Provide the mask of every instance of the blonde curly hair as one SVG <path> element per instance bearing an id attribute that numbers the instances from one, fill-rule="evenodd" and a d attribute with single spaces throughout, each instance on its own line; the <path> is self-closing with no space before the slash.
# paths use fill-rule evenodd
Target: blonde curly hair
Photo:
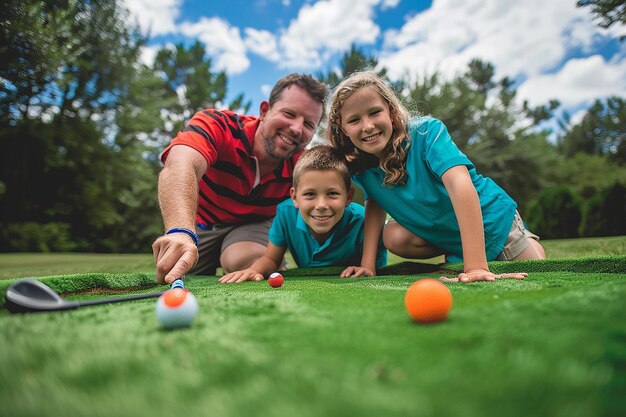
<path id="1" fill-rule="evenodd" d="M 330 143 L 344 154 L 352 172 L 357 174 L 365 170 L 379 165 L 385 176 L 383 183 L 387 186 L 392 184 L 404 185 L 406 181 L 406 169 L 405 165 L 406 153 L 409 144 L 407 131 L 410 115 L 407 109 L 403 106 L 389 83 L 376 73 L 372 71 L 363 71 L 353 73 L 337 85 L 332 94 L 328 116 L 328 128 L 326 132 L 326 136 Z M 340 111 L 346 99 L 359 89 L 368 86 L 372 87 L 382 98 L 388 104 L 393 130 L 389 141 L 383 150 L 380 160 L 375 156 L 358 150 L 345 133 L 341 126 L 341 120 Z"/>

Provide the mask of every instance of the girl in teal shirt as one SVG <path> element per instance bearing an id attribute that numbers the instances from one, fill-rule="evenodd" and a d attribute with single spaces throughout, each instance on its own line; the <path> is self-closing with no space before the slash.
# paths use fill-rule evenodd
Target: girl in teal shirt
<path id="1" fill-rule="evenodd" d="M 422 117 L 411 120 L 390 86 L 374 72 L 359 72 L 351 75 L 337 86 L 331 98 L 328 135 L 331 143 L 345 154 L 354 175 L 353 180 L 363 188 L 368 197 L 366 204 L 364 250 L 361 265 L 345 269 L 346 276 L 374 275 L 375 247 L 382 232 L 385 245 L 389 251 L 405 258 L 428 258 L 443 254 L 464 260 L 464 271 L 454 281 L 492 281 L 498 278 L 513 278 L 522 279 L 528 274 L 520 273 L 496 275 L 489 271 L 487 261 L 496 260 L 543 259 L 545 254 L 537 236 L 526 230 L 516 209 L 517 205 L 495 182 L 477 173 L 472 163 L 455 145 L 442 122 L 431 117 Z M 394 219 L 385 226 L 386 212 Z"/>

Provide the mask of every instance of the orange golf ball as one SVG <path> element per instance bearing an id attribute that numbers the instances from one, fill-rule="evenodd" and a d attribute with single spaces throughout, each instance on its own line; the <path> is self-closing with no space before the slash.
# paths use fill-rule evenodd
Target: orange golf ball
<path id="1" fill-rule="evenodd" d="M 425 278 L 414 282 L 407 290 L 404 300 L 406 309 L 411 319 L 419 323 L 432 323 L 441 321 L 446 319 L 452 306 L 452 296 L 450 291 L 444 284 L 437 280 L 430 278 Z"/>

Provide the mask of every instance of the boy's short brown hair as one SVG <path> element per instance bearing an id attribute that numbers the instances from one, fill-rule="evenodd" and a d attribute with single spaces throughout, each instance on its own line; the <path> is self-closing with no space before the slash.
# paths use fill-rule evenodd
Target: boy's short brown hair
<path id="1" fill-rule="evenodd" d="M 337 149 L 331 146 L 325 145 L 319 145 L 306 150 L 300 157 L 295 166 L 293 174 L 293 187 L 296 188 L 301 177 L 305 172 L 312 171 L 320 171 L 333 170 L 340 174 L 346 186 L 346 190 L 350 190 L 351 186 L 351 174 L 346 161 L 342 153 Z"/>

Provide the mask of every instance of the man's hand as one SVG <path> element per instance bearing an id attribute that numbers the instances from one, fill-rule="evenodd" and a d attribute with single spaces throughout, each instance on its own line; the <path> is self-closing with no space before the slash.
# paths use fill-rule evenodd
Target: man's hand
<path id="1" fill-rule="evenodd" d="M 523 279 L 529 275 L 526 273 L 516 273 L 494 274 L 488 270 L 481 269 L 477 269 L 461 273 L 456 278 L 440 277 L 440 281 L 451 282 L 458 282 L 467 283 L 479 281 L 494 281 L 497 279 Z"/>
<path id="2" fill-rule="evenodd" d="M 339 276 L 343 278 L 369 276 L 376 276 L 375 272 L 371 269 L 367 267 L 359 266 L 350 266 L 345 268 L 343 272 Z"/>
<path id="3" fill-rule="evenodd" d="M 152 246 L 156 268 L 156 278 L 157 282 L 171 284 L 175 279 L 183 277 L 197 262 L 199 258 L 198 250 L 190 236 L 183 233 L 173 233 L 159 237 Z"/>
<path id="4" fill-rule="evenodd" d="M 244 270 L 232 272 L 225 275 L 221 277 L 218 281 L 221 283 L 240 283 L 246 281 L 260 281 L 264 279 L 263 275 L 255 270 L 249 268 Z"/>

